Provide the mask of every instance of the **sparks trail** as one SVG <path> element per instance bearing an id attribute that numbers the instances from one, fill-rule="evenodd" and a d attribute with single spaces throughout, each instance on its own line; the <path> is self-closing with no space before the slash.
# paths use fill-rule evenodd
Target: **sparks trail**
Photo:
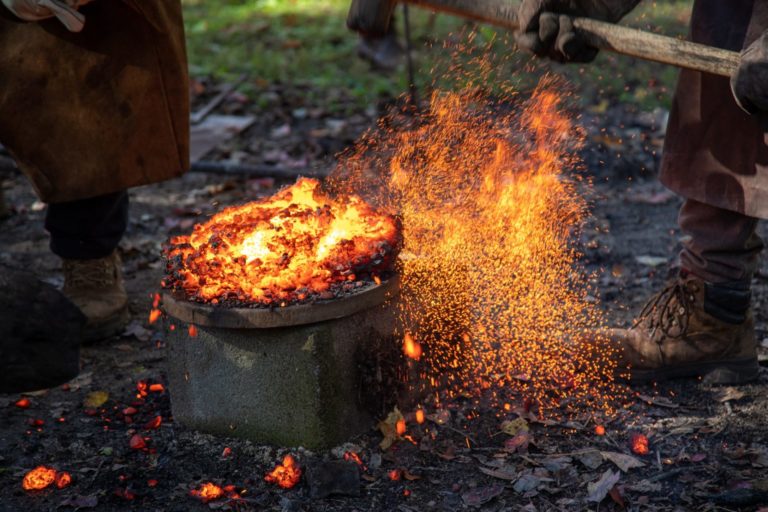
<path id="1" fill-rule="evenodd" d="M 331 299 L 342 293 L 377 284 L 379 274 L 390 271 L 399 248 L 399 229 L 395 218 L 376 211 L 353 194 L 334 200 L 321 193 L 318 180 L 300 179 L 295 184 L 264 200 L 224 209 L 205 223 L 196 225 L 192 234 L 173 238 L 165 252 L 167 263 L 167 276 L 163 285 L 183 295 L 186 299 L 228 306 L 254 307 L 279 306 L 322 299 Z"/>
<path id="2" fill-rule="evenodd" d="M 389 130 L 397 121 L 382 122 L 380 131 L 370 134 L 356 150 L 348 154 L 331 179 L 333 188 L 362 194 L 370 202 L 402 219 L 404 239 L 399 265 L 402 285 L 400 308 L 405 350 L 416 339 L 420 344 L 421 379 L 411 385 L 448 390 L 448 395 L 485 392 L 501 405 L 510 393 L 544 410 L 558 407 L 564 402 L 605 407 L 614 391 L 612 355 L 605 344 L 586 344 L 583 340 L 603 325 L 598 305 L 589 301 L 589 276 L 578 263 L 581 254 L 574 243 L 588 211 L 577 178 L 568 172 L 579 164 L 573 156 L 582 140 L 569 119 L 561 111 L 555 85 L 545 81 L 528 100 L 506 109 L 474 90 L 455 93 L 435 92 L 429 110 L 411 127 Z"/>

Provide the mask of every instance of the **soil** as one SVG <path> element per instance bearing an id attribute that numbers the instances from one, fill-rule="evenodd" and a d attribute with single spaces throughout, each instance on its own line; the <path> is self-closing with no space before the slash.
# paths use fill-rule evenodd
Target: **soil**
<path id="1" fill-rule="evenodd" d="M 146 320 L 162 276 L 161 245 L 169 236 L 189 231 L 194 223 L 222 207 L 270 194 L 284 182 L 268 178 L 228 177 L 191 173 L 175 181 L 133 189 L 130 227 L 120 247 L 133 320 L 122 336 L 83 348 L 81 376 L 63 387 L 27 394 L 29 408 L 14 406 L 20 395 L 0 397 L 0 511 L 92 509 L 102 511 L 187 511 L 211 509 L 269 511 L 434 511 L 637 510 L 757 510 L 768 505 L 768 371 L 762 367 L 759 382 L 739 387 L 708 387 L 693 379 L 638 387 L 627 410 L 603 420 L 589 411 L 574 420 L 540 421 L 526 415 L 530 431 L 520 437 L 500 433 L 500 421 L 495 412 L 474 409 L 471 403 L 460 398 L 438 410 L 429 410 L 424 424 L 417 423 L 412 410 L 406 416 L 410 440 L 400 440 L 387 450 L 380 449 L 382 434 L 375 428 L 344 446 L 322 452 L 259 445 L 242 440 L 213 437 L 172 422 L 169 392 L 163 388 L 141 396 L 137 383 L 164 384 L 165 335 Z M 594 215 L 585 234 L 585 264 L 599 273 L 598 288 L 611 323 L 625 325 L 674 269 L 681 236 L 675 222 L 680 201 L 653 180 L 661 143 L 664 112 L 644 113 L 618 108 L 581 120 L 589 129 L 584 171 L 593 178 Z M 261 122 L 226 147 L 217 149 L 209 158 L 221 160 L 239 153 L 248 162 L 274 164 L 278 150 L 322 171 L 332 165 L 332 154 L 349 144 L 374 121 L 374 113 L 362 113 L 312 138 L 323 117 L 291 117 L 296 106 L 286 99 L 271 116 L 291 122 L 290 134 L 275 133 L 270 122 Z M 19 173 L 3 175 L 3 189 L 13 215 L 0 223 L 0 263 L 32 270 L 42 279 L 60 286 L 61 261 L 49 252 L 43 221 L 45 208 Z M 364 466 L 353 472 L 323 485 L 316 477 L 311 493 L 306 473 L 298 485 L 287 491 L 264 481 L 264 475 L 291 452 L 303 468 L 343 459 L 345 451 L 358 453 Z M 26 472 L 41 463 L 72 473 L 72 484 L 63 490 L 23 491 L 20 482 Z M 768 265 L 764 264 L 752 283 L 762 364 L 768 356 Z M 189 492 L 205 481 L 235 486 L 242 498 L 216 500 L 205 504 Z M 635 454 L 629 449 L 632 433 L 648 436 L 649 454 Z M 143 437 L 147 447 L 134 450 L 130 442 L 135 433 Z M 329 484 L 341 493 L 322 498 Z M 605 435 L 595 434 L 596 420 L 605 428 Z M 270 162 L 262 158 L 268 146 Z M 162 424 L 149 424 L 159 415 Z"/>

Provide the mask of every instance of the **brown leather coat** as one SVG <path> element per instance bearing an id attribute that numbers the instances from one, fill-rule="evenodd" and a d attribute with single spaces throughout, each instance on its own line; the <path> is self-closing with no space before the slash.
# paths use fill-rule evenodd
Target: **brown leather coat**
<path id="1" fill-rule="evenodd" d="M 730 91 L 729 79 L 683 69 L 680 75 L 668 126 L 660 177 L 662 182 L 672 190 L 687 198 L 754 217 L 768 218 L 768 146 L 762 129 L 756 118 L 745 113 L 738 107 Z M 768 28 L 768 0 L 696 0 L 692 15 L 690 37 L 693 41 L 740 52 Z"/>
<path id="2" fill-rule="evenodd" d="M 0 142 L 12 153 L 23 172 L 30 178 L 41 199 L 47 202 L 69 201 L 109 193 L 130 187 L 165 180 L 182 174 L 189 168 L 189 89 L 180 0 L 98 0 L 80 9 L 86 17 L 86 26 L 80 34 L 70 33 L 55 19 L 34 23 L 21 22 L 0 4 Z"/>

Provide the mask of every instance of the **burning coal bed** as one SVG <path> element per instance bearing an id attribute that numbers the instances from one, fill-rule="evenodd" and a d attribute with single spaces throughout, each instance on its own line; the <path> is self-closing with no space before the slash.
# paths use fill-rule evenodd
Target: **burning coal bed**
<path id="1" fill-rule="evenodd" d="M 377 402 L 366 368 L 384 346 L 397 347 L 392 338 L 395 316 L 388 302 L 397 295 L 398 279 L 393 269 L 400 245 L 400 230 L 397 218 L 377 211 L 354 194 L 334 199 L 323 193 L 317 180 L 302 179 L 266 199 L 222 210 L 207 222 L 196 226 L 190 235 L 173 238 L 164 253 L 167 263 L 163 304 L 169 316 L 169 380 L 174 418 L 198 430 L 288 446 L 322 447 L 341 442 L 370 426 L 373 412 L 368 406 Z"/>

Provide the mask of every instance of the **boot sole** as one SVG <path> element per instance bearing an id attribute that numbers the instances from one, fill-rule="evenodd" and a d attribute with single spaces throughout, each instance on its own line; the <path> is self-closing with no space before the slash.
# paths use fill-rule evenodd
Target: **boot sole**
<path id="1" fill-rule="evenodd" d="M 666 380 L 682 378 L 694 378 L 701 377 L 704 384 L 717 385 L 731 385 L 744 384 L 756 380 L 759 375 L 759 365 L 756 358 L 743 358 L 699 363 L 682 364 L 654 370 L 630 370 L 630 376 L 629 381 L 634 384 L 642 384 L 652 382 L 661 382 Z"/>
<path id="2" fill-rule="evenodd" d="M 127 305 L 120 312 L 105 322 L 95 325 L 86 325 L 83 331 L 83 344 L 91 344 L 109 338 L 116 336 L 122 333 L 130 319 L 130 314 Z"/>

